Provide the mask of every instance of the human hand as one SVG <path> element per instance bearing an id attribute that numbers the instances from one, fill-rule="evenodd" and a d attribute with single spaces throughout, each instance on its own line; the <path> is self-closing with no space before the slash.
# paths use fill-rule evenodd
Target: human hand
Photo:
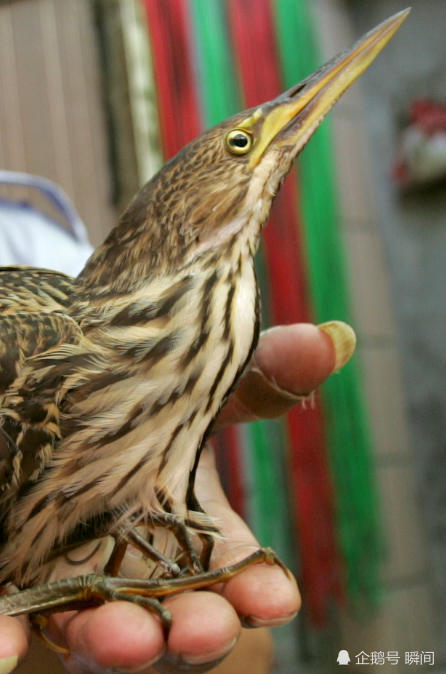
<path id="1" fill-rule="evenodd" d="M 158 618 L 129 602 L 109 603 L 94 609 L 58 614 L 51 617 L 50 628 L 54 639 L 68 647 L 71 653 L 63 658 L 67 670 L 76 673 L 121 671 L 141 671 L 156 662 L 156 669 L 161 672 L 187 671 L 202 672 L 211 668 L 231 650 L 240 634 L 242 625 L 261 626 L 284 624 L 293 618 L 301 604 L 296 582 L 278 567 L 260 564 L 248 568 L 217 589 L 185 593 L 167 598 L 163 604 L 172 612 L 173 622 L 166 643 Z M 342 366 L 349 359 L 354 347 L 354 339 L 348 328 L 333 322 L 323 330 L 307 324 L 280 327 L 263 334 L 250 367 L 220 415 L 217 426 L 263 417 L 279 416 L 316 387 L 332 372 Z M 224 538 L 215 542 L 211 566 L 216 568 L 243 558 L 259 547 L 253 534 L 229 506 L 220 485 L 211 452 L 207 449 L 203 454 L 197 474 L 196 491 L 199 500 L 206 512 L 219 521 Z M 29 633 L 26 620 L 0 616 L 0 674 L 10 672 L 27 651 Z"/>

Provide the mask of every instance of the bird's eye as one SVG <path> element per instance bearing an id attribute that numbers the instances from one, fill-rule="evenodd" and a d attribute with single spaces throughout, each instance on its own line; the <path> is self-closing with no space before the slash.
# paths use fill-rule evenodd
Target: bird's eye
<path id="1" fill-rule="evenodd" d="M 225 140 L 227 149 L 233 154 L 238 155 L 242 155 L 247 153 L 251 149 L 253 142 L 252 136 L 244 130 L 240 129 L 232 129 L 227 135 Z"/>

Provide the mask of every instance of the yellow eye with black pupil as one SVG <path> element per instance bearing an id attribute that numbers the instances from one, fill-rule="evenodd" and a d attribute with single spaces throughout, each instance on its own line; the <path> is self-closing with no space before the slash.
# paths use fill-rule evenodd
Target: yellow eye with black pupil
<path id="1" fill-rule="evenodd" d="M 233 154 L 238 155 L 242 155 L 246 153 L 251 149 L 252 145 L 252 136 L 244 130 L 240 129 L 233 129 L 227 134 L 226 139 L 226 145 L 228 150 Z"/>

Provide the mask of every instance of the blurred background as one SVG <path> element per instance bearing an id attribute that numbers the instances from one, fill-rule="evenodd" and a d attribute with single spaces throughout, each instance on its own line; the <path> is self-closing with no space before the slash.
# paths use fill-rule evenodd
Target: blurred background
<path id="1" fill-rule="evenodd" d="M 325 674 L 345 664 L 356 672 L 368 665 L 372 671 L 446 671 L 446 399 L 445 374 L 446 164 L 446 3 L 439 0 L 413 0 L 412 14 L 378 60 L 337 106 L 306 148 L 279 196 L 257 260 L 265 324 L 342 319 L 351 322 L 359 336 L 356 358 L 308 403 L 281 422 L 263 422 L 226 432 L 215 444 L 230 501 L 251 523 L 263 544 L 274 546 L 299 577 L 304 599 L 302 614 L 289 627 L 274 629 L 276 674 L 299 672 Z M 406 7 L 402 0 L 12 0 L 0 3 L 0 169 L 36 174 L 57 182 L 73 201 L 95 246 L 103 239 L 134 192 L 171 156 L 200 131 L 239 110 L 262 102 L 291 86 L 388 16 Z M 19 184 L 0 174 L 0 207 L 24 202 L 44 218 L 70 230 L 72 223 L 36 185 Z M 55 660 L 45 666 L 25 665 L 21 671 L 58 671 Z"/>

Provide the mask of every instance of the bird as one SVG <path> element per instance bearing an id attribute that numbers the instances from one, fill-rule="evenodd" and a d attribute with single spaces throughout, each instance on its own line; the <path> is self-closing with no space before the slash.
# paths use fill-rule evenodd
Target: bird
<path id="1" fill-rule="evenodd" d="M 46 613 L 92 602 L 126 598 L 156 611 L 167 624 L 170 618 L 157 599 L 167 594 L 224 580 L 257 560 L 281 564 L 274 552 L 261 548 L 245 560 L 224 569 L 209 571 L 209 560 L 218 527 L 201 508 L 193 489 L 200 453 L 218 413 L 242 375 L 258 342 L 261 306 L 253 258 L 274 199 L 293 162 L 338 98 L 365 70 L 406 19 L 409 9 L 389 18 L 307 78 L 273 100 L 237 114 L 201 134 L 178 153 L 136 195 L 102 245 L 92 255 L 76 280 L 57 272 L 24 267 L 3 267 L 0 274 L 0 586 L 13 583 L 18 591 L 0 597 L 0 614 Z M 65 551 L 111 533 L 117 544 L 103 573 L 47 582 L 55 558 Z M 118 571 L 126 543 L 133 543 L 163 569 L 161 576 L 148 579 L 121 579 Z M 155 544 L 158 530 L 168 532 L 165 550 Z M 142 524 L 150 533 L 145 538 L 137 527 Z"/>

